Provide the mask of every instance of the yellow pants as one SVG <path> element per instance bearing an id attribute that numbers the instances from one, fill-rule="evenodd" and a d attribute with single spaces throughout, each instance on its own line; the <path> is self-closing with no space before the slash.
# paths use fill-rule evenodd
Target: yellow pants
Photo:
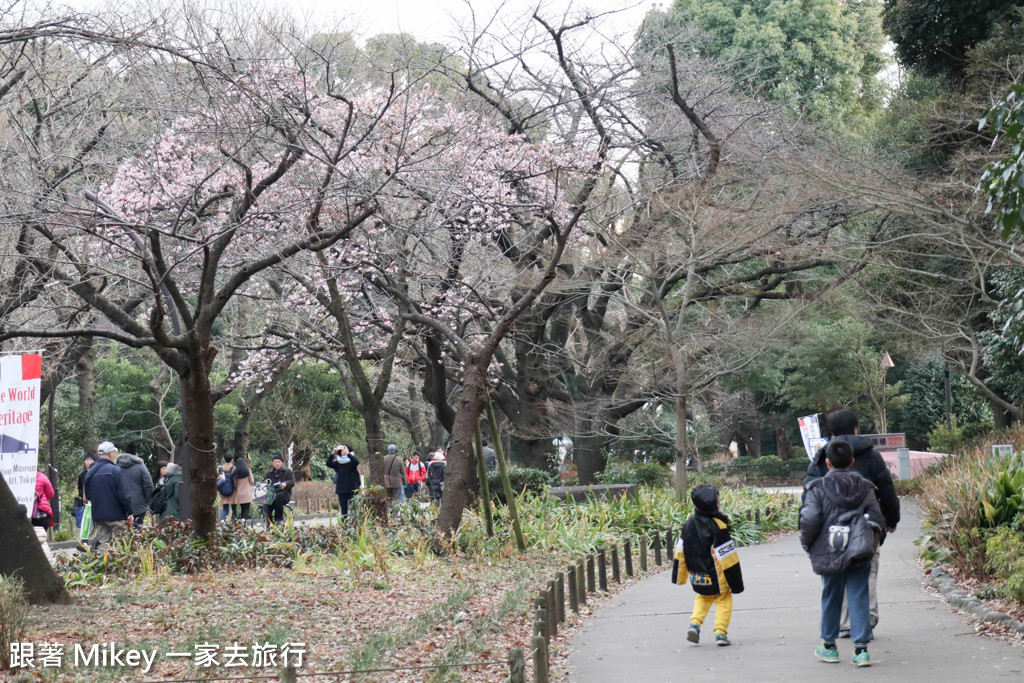
<path id="1" fill-rule="evenodd" d="M 728 590 L 716 595 L 696 595 L 692 615 L 689 622 L 702 625 L 713 603 L 716 609 L 714 630 L 715 634 L 727 634 L 732 612 L 732 592 Z"/>

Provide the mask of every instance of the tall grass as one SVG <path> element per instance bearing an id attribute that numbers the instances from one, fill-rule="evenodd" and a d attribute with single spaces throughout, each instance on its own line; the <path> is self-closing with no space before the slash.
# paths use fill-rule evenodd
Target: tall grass
<path id="1" fill-rule="evenodd" d="M 573 555 L 588 554 L 600 547 L 621 540 L 625 535 L 633 536 L 661 534 L 666 530 L 677 532 L 692 513 L 692 505 L 689 500 L 681 504 L 676 502 L 674 493 L 670 488 L 643 488 L 639 490 L 635 500 L 620 498 L 611 500 L 591 498 L 584 502 L 568 503 L 546 496 L 525 496 L 520 498 L 519 508 L 525 537 L 529 546 L 563 551 Z M 796 529 L 797 509 L 791 496 L 751 488 L 728 487 L 721 489 L 721 508 L 731 518 L 734 538 L 740 546 L 763 542 L 765 532 L 790 531 Z M 494 553 L 509 534 L 505 508 L 500 507 L 495 511 L 496 539 L 488 539 L 478 513 L 468 511 L 459 532 L 459 546 L 470 552 L 485 554 Z M 760 511 L 761 523 L 746 519 L 748 511 L 753 516 L 754 509 Z"/>
<path id="2" fill-rule="evenodd" d="M 923 540 L 926 553 L 940 556 L 962 570 L 977 576 L 985 575 L 985 550 L 987 527 L 992 525 L 986 515 L 986 506 L 999 505 L 1002 492 L 998 482 L 1015 466 L 1019 468 L 1020 454 L 992 457 L 987 444 L 961 456 L 946 458 L 930 477 L 923 481 L 920 502 L 924 514 L 923 525 L 927 534 Z"/>

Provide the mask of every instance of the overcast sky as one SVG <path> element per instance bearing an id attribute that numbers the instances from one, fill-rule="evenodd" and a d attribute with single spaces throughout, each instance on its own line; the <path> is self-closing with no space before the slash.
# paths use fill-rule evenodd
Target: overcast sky
<path id="1" fill-rule="evenodd" d="M 570 6 L 570 0 L 471 0 L 374 0 L 366 1 L 340 0 L 293 0 L 282 5 L 300 12 L 308 12 L 317 17 L 352 17 L 363 36 L 394 32 L 410 33 L 421 39 L 441 41 L 454 33 L 455 23 L 467 20 L 474 12 L 479 19 L 492 16 L 500 5 L 502 13 L 528 15 L 542 2 L 547 16 L 558 16 Z M 572 7 L 599 12 L 621 9 L 621 28 L 631 32 L 641 21 L 645 12 L 657 4 L 654 0 L 572 0 Z M 260 0 L 272 5 L 276 0 Z"/>
<path id="2" fill-rule="evenodd" d="M 660 2 L 653 0 L 504 0 L 387 0 L 236 0 L 230 4 L 244 6 L 248 4 L 285 9 L 315 22 L 329 25 L 336 21 L 362 38 L 384 33 L 403 32 L 412 34 L 420 40 L 443 42 L 449 37 L 458 35 L 457 24 L 466 22 L 474 13 L 479 23 L 491 17 L 499 7 L 506 16 L 527 16 L 541 3 L 544 17 L 554 19 L 571 7 L 594 12 L 621 11 L 614 21 L 615 32 L 632 34 L 650 7 L 671 5 L 671 0 Z M 68 4 L 78 9 L 89 10 L 109 4 L 111 0 L 54 0 L 59 4 Z M 47 0 L 26 0 L 29 6 L 43 6 Z M 206 0 L 210 5 L 218 6 L 217 0 Z"/>

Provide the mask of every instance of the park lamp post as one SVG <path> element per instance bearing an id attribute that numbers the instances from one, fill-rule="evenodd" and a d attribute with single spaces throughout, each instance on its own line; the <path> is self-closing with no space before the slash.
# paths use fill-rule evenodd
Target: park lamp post
<path id="1" fill-rule="evenodd" d="M 881 403 L 881 418 L 880 423 L 877 427 L 878 432 L 882 434 L 888 433 L 886 411 L 886 375 L 888 369 L 894 367 L 894 363 L 889 353 L 885 351 L 881 360 L 880 365 L 882 372 Z"/>

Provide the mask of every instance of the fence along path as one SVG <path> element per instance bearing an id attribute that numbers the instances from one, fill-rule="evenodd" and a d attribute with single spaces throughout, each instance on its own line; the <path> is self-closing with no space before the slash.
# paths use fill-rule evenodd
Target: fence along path
<path id="1" fill-rule="evenodd" d="M 859 670 L 850 665 L 851 641 L 839 640 L 840 664 L 818 662 L 812 653 L 819 642 L 820 578 L 814 575 L 794 533 L 768 544 L 739 549 L 746 591 L 736 596 L 730 632 L 731 647 L 715 647 L 713 640 L 713 613 L 702 628 L 702 642 L 696 646 L 684 641 L 695 594 L 690 588 L 671 585 L 668 571 L 652 575 L 618 594 L 584 622 L 569 645 L 570 682 L 591 683 L 730 681 L 966 681 L 1021 680 L 1024 675 L 1024 649 L 976 634 L 971 623 L 923 590 L 922 573 L 913 541 L 922 534 L 916 506 L 903 501 L 903 522 L 882 548 L 879 582 L 880 619 L 870 651 L 873 667 Z"/>

